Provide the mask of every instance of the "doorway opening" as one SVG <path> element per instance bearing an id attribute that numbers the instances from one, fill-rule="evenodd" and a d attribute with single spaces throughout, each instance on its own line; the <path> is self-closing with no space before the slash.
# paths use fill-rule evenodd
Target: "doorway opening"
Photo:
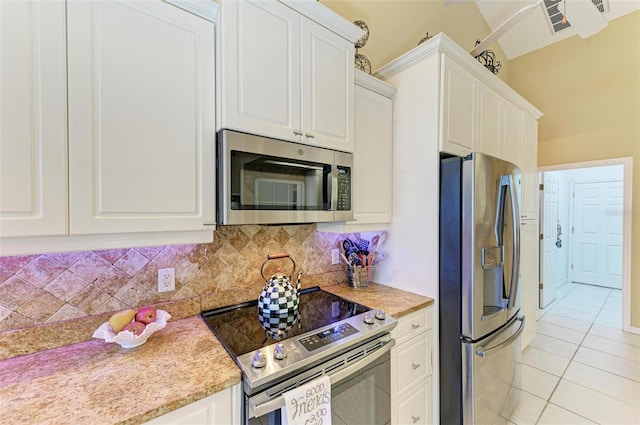
<path id="1" fill-rule="evenodd" d="M 566 316 L 577 320 L 581 319 L 609 327 L 630 331 L 630 277 L 631 257 L 630 236 L 631 214 L 624 214 L 631 210 L 631 172 L 632 162 L 630 158 L 617 159 L 543 167 L 539 168 L 541 181 L 539 220 L 541 237 L 539 254 L 540 274 L 540 290 L 538 318 L 553 309 L 555 313 L 562 310 Z M 604 302 L 599 306 L 585 306 L 584 311 L 563 310 L 563 299 L 568 296 L 579 296 L 590 294 Z"/>

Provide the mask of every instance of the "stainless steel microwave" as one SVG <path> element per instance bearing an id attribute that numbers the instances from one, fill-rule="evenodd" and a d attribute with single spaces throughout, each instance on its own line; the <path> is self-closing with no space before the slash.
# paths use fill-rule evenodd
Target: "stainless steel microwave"
<path id="1" fill-rule="evenodd" d="M 217 134 L 217 223 L 224 225 L 296 223 L 348 221 L 353 220 L 352 199 L 352 178 L 353 154 L 252 135 L 230 130 L 222 130 Z"/>

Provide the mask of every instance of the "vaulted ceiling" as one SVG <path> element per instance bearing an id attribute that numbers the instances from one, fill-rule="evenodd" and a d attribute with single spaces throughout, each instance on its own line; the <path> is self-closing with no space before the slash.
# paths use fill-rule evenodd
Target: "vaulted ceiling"
<path id="1" fill-rule="evenodd" d="M 529 15 L 525 17 L 499 39 L 498 42 L 508 59 L 511 59 L 576 35 L 575 29 L 559 21 L 563 15 L 557 13 L 564 7 L 571 7 L 570 0 L 544 0 L 541 4 L 534 8 Z M 524 7 L 536 3 L 536 0 L 477 0 L 476 3 L 479 10 L 491 29 L 495 29 Z M 610 21 L 640 9 L 640 0 L 592 0 L 597 5 L 603 10 L 602 16 Z M 445 4 L 449 3 L 453 8 L 458 0 L 444 0 Z"/>

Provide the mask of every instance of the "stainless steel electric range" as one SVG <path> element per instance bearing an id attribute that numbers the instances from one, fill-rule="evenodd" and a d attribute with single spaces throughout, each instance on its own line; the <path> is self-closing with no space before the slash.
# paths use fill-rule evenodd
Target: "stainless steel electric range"
<path id="1" fill-rule="evenodd" d="M 389 353 L 395 342 L 389 333 L 397 324 L 396 320 L 384 314 L 383 310 L 373 310 L 315 287 L 301 291 L 299 311 L 290 328 L 275 334 L 264 328 L 258 318 L 257 300 L 241 304 L 203 312 L 202 317 L 242 370 L 243 378 L 243 423 L 281 424 L 281 409 L 284 405 L 283 393 L 325 375 L 330 377 L 332 396 L 332 417 L 335 423 L 386 424 L 390 422 L 390 380 Z M 367 403 L 357 402 L 365 397 Z"/>

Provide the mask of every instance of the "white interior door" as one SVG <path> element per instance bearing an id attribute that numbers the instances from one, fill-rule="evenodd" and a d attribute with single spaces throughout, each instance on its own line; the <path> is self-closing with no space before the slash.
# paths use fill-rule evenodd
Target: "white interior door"
<path id="1" fill-rule="evenodd" d="M 611 181 L 613 182 L 579 183 L 574 184 L 572 234 L 573 234 L 571 278 L 574 282 L 584 283 L 621 289 L 622 285 L 622 222 L 623 200 L 623 181 Z"/>
<path id="2" fill-rule="evenodd" d="M 559 183 L 557 177 L 547 173 L 542 173 L 542 178 L 544 186 L 541 192 L 540 207 L 540 232 L 542 236 L 540 239 L 540 248 L 539 252 L 541 285 L 539 295 L 539 307 L 543 308 L 556 298 L 556 293 L 558 252 L 556 244 L 557 238 L 558 204 Z"/>

